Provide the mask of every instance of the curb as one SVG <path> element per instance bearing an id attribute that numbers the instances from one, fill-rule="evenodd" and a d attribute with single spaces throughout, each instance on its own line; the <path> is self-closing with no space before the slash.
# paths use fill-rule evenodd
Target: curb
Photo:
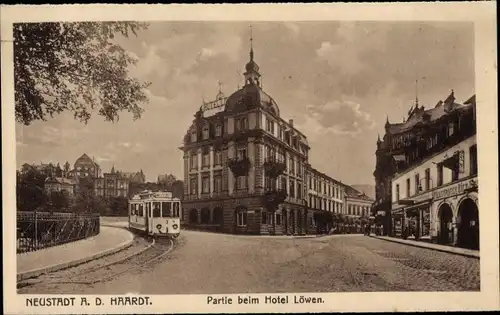
<path id="1" fill-rule="evenodd" d="M 419 244 L 421 243 L 414 242 L 416 243 L 411 243 L 403 242 L 398 239 L 388 238 L 383 238 L 376 236 L 369 236 L 372 238 L 386 241 L 415 247 L 428 249 L 446 253 L 464 256 L 466 257 L 480 259 L 480 254 L 478 253 L 472 253 L 452 250 L 455 249 L 457 249 L 453 247 L 449 249 L 444 248 L 430 247 L 425 245 L 425 243 Z"/>
<path id="2" fill-rule="evenodd" d="M 88 261 L 100 258 L 116 253 L 129 247 L 133 244 L 134 238 L 131 239 L 124 242 L 113 248 L 102 251 L 93 255 L 81 258 L 73 261 L 56 264 L 46 267 L 31 270 L 17 274 L 17 282 L 34 278 L 38 277 L 44 274 L 72 267 L 88 262 Z"/>

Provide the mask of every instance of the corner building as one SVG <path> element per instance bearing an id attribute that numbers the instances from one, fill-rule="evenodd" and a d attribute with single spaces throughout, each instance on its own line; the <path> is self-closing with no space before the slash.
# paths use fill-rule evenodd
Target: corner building
<path id="1" fill-rule="evenodd" d="M 476 107 L 474 95 L 462 104 L 456 103 L 453 91 L 444 102 L 440 101 L 431 110 L 417 105 L 410 110 L 408 118 L 405 122 L 396 124 L 386 123 L 386 134 L 383 141 L 378 141 L 377 146 L 378 157 L 386 156 L 377 162 L 387 161 L 387 157 L 391 157 L 393 174 L 377 182 L 379 191 L 388 188 L 384 193 L 390 202 L 389 233 L 394 236 L 415 238 L 446 245 L 451 245 L 479 250 L 479 215 L 477 169 L 476 121 L 475 115 Z"/>
<path id="2" fill-rule="evenodd" d="M 183 145 L 185 194 L 183 205 L 184 210 L 183 223 L 187 228 L 238 234 L 304 234 L 313 232 L 312 223 L 313 212 L 307 209 L 308 195 L 306 172 L 309 167 L 308 160 L 309 147 L 306 136 L 295 128 L 292 120 L 286 121 L 281 117 L 279 107 L 273 98 L 262 90 L 259 68 L 254 59 L 253 49 L 250 49 L 250 60 L 245 67 L 245 85 L 227 98 L 220 90 L 214 101 L 202 104 L 185 136 Z"/>

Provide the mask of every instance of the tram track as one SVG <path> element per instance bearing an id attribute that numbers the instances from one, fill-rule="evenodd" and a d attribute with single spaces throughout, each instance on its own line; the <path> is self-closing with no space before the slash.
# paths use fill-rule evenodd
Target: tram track
<path id="1" fill-rule="evenodd" d="M 92 266 L 80 267 L 76 270 L 67 269 L 61 272 L 56 272 L 45 275 L 36 281 L 30 283 L 22 282 L 18 283 L 18 288 L 27 285 L 34 285 L 41 283 L 52 285 L 69 284 L 76 284 L 90 285 L 108 281 L 127 272 L 140 272 L 146 269 L 154 263 L 166 257 L 174 249 L 174 241 L 170 239 L 163 239 L 157 240 L 153 239 L 147 246 L 141 249 L 116 260 L 96 263 Z"/>

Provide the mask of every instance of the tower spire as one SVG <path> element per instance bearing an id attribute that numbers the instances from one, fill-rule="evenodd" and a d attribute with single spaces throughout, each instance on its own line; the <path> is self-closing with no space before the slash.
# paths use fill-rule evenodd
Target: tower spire
<path id="1" fill-rule="evenodd" d="M 254 57 L 253 46 L 253 36 L 252 25 L 250 25 L 250 59 L 252 62 Z"/>
<path id="2" fill-rule="evenodd" d="M 415 83 L 415 93 L 416 91 L 415 106 L 416 104 L 415 108 L 418 108 L 418 102 L 419 104 L 418 95 L 418 78 L 417 76 Z"/>

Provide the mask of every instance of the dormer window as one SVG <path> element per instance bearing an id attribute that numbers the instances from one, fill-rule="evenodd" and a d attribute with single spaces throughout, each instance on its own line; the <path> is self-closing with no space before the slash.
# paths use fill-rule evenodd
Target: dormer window
<path id="1" fill-rule="evenodd" d="M 197 136 L 196 138 L 196 131 L 192 131 L 191 134 L 191 139 L 190 137 L 191 143 L 192 143 L 196 142 L 197 138 L 196 140 Z"/>
<path id="2" fill-rule="evenodd" d="M 452 122 L 451 121 L 448 125 L 448 136 L 452 136 L 454 133 L 454 123 Z"/>

